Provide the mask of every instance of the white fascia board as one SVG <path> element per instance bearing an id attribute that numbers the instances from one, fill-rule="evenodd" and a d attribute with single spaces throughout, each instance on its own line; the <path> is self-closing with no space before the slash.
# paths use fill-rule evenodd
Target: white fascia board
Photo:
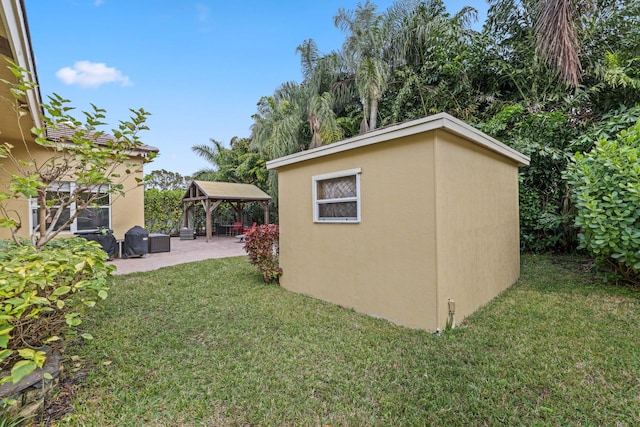
<path id="1" fill-rule="evenodd" d="M 29 73 L 29 79 L 33 79 L 36 84 L 38 81 L 36 73 L 35 62 L 27 26 L 26 17 L 23 12 L 22 0 L 0 0 L 0 4 L 7 29 L 8 40 L 15 56 L 14 62 Z M 36 127 L 43 127 L 41 116 L 42 114 L 41 101 L 39 89 L 27 91 L 27 103 L 33 120 Z"/>
<path id="2" fill-rule="evenodd" d="M 274 169 L 304 161 L 322 157 L 378 143 L 439 129 L 443 129 L 508 158 L 515 162 L 520 166 L 528 166 L 530 159 L 526 156 L 498 141 L 466 123 L 446 113 L 440 113 L 424 118 L 383 128 L 331 144 L 268 161 L 266 165 L 269 170 Z"/>

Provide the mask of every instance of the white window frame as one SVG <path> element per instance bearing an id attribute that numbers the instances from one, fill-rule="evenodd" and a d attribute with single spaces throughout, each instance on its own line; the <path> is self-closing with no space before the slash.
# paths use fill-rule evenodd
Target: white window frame
<path id="1" fill-rule="evenodd" d="M 336 172 L 313 176 L 312 178 L 313 210 L 313 221 L 316 223 L 361 223 L 361 193 L 360 186 L 361 168 L 355 168 Z M 318 186 L 319 182 L 326 180 L 345 177 L 354 175 L 356 179 L 356 196 L 352 197 L 333 199 L 318 199 Z M 331 203 L 340 203 L 343 202 L 356 202 L 357 214 L 355 218 L 351 217 L 347 218 L 342 217 L 338 218 L 334 218 L 320 217 L 320 205 Z"/>
<path id="2" fill-rule="evenodd" d="M 39 208 L 37 198 L 30 198 L 29 204 L 30 208 L 29 214 L 30 230 L 33 230 L 36 225 L 33 220 L 34 216 L 33 212 Z M 108 205 L 104 205 L 90 206 L 99 209 L 108 209 L 108 228 L 112 229 L 112 218 L 111 195 L 109 192 L 109 201 Z M 74 191 L 78 183 L 67 181 L 53 183 L 49 186 L 56 189 L 55 190 L 60 191 L 59 185 L 63 185 L 68 186 L 70 193 Z M 60 231 L 60 234 L 73 234 L 79 232 L 86 231 L 88 230 L 78 230 L 77 222 L 79 221 L 77 217 L 69 226 L 70 230 L 64 230 Z M 103 187 L 107 187 L 107 191 L 101 191 L 104 193 L 108 193 L 109 185 L 107 184 L 93 186 L 100 192 Z M 68 208 L 70 211 L 70 216 L 74 215 L 76 208 L 76 204 L 72 203 Z"/>

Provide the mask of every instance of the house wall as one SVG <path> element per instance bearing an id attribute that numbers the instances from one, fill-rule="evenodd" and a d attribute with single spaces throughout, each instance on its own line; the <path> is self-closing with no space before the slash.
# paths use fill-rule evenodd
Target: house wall
<path id="1" fill-rule="evenodd" d="M 127 178 L 124 182 L 125 197 L 112 196 L 112 207 L 111 211 L 112 223 L 112 228 L 117 239 L 124 239 L 124 233 L 136 225 L 144 226 L 144 191 L 142 186 L 138 186 L 135 177 L 142 179 L 144 175 L 140 172 Z M 7 206 L 12 216 L 21 218 L 23 226 L 19 232 L 19 236 L 26 239 L 30 236 L 29 226 L 30 210 L 28 198 L 21 198 L 11 202 Z M 0 159 L 0 166 L 6 169 L 6 171 L 0 169 L 0 190 L 7 191 L 11 172 L 15 173 L 16 169 L 8 159 Z M 30 153 L 41 162 L 49 156 L 49 151 L 35 145 L 34 141 L 29 145 Z M 24 159 L 28 158 L 23 142 L 12 141 L 14 148 L 13 152 L 19 158 Z M 136 165 L 132 170 L 139 169 L 142 164 L 142 158 L 135 157 L 129 162 Z M 7 239 L 11 237 L 10 232 L 6 229 L 0 229 L 0 239 Z M 119 167 L 117 172 L 124 176 L 125 165 Z M 69 233 L 60 233 L 61 236 L 69 236 Z"/>
<path id="2" fill-rule="evenodd" d="M 515 163 L 452 134 L 438 129 L 435 143 L 437 242 L 437 264 L 440 314 L 437 323 L 441 328 L 446 324 L 448 298 L 455 301 L 456 322 L 472 313 L 515 282 L 520 272 L 518 185 L 518 169 Z"/>
<path id="3" fill-rule="evenodd" d="M 436 282 L 434 171 L 433 132 L 364 147 L 279 168 L 280 261 L 283 272 L 280 283 L 287 289 L 339 304 L 413 328 L 434 328 L 438 320 Z M 361 167 L 361 222 L 357 224 L 313 223 L 312 176 L 346 170 Z"/>

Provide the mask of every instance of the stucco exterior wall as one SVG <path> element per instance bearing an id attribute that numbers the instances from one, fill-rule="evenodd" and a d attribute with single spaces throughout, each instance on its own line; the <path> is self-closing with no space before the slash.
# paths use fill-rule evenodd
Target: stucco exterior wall
<path id="1" fill-rule="evenodd" d="M 455 301 L 455 317 L 458 322 L 486 303 L 515 282 L 519 278 L 520 264 L 519 232 L 518 177 L 517 165 L 504 157 L 477 146 L 459 137 L 443 131 L 436 131 L 435 155 L 436 159 L 436 188 L 437 200 L 435 208 L 437 223 L 438 282 L 440 315 L 438 319 L 439 328 L 446 324 L 449 298 Z"/>
<path id="2" fill-rule="evenodd" d="M 144 175 L 140 172 L 128 177 L 123 183 L 125 187 L 125 198 L 112 194 L 111 225 L 117 239 L 124 239 L 124 233 L 136 224 L 144 227 L 144 191 L 142 186 L 138 186 L 135 177 L 142 179 Z M 7 207 L 22 219 L 23 226 L 18 235 L 23 238 L 30 238 L 30 206 L 27 198 L 21 198 L 10 203 Z M 10 174 L 16 171 L 12 164 L 6 159 L 0 159 L 0 163 L 8 172 L 0 171 L 0 187 L 4 192 L 8 188 Z M 49 155 L 49 151 L 42 148 L 32 142 L 29 147 L 31 154 L 40 162 L 45 160 Z M 14 153 L 18 158 L 27 159 L 23 142 L 14 141 Z M 129 168 L 135 170 L 140 168 L 142 161 L 142 157 L 133 157 L 129 162 L 137 166 Z M 12 237 L 7 229 L 0 229 L 0 239 L 7 239 Z M 124 176 L 127 166 L 121 165 L 117 172 Z M 70 233 L 60 233 L 61 237 L 73 235 Z M 69 177 L 69 181 L 74 180 Z"/>
<path id="3" fill-rule="evenodd" d="M 357 311 L 388 319 L 396 323 L 415 328 L 433 328 L 437 321 L 435 215 L 433 132 L 395 140 L 279 168 L 280 257 L 283 273 L 281 284 L 287 289 L 353 308 Z M 361 168 L 361 222 L 357 224 L 313 223 L 312 176 Z"/>

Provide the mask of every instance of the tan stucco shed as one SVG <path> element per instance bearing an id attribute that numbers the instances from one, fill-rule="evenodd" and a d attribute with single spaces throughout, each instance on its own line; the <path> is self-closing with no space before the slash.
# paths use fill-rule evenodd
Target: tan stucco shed
<path id="1" fill-rule="evenodd" d="M 452 116 L 443 113 L 422 119 L 388 127 L 332 144 L 269 161 L 266 168 L 277 170 L 279 178 L 280 260 L 283 273 L 280 282 L 287 289 L 338 304 L 409 327 L 431 330 L 444 327 L 453 309 L 457 322 L 472 313 L 515 282 L 520 272 L 518 186 L 518 167 L 530 164 L 527 157 Z"/>

